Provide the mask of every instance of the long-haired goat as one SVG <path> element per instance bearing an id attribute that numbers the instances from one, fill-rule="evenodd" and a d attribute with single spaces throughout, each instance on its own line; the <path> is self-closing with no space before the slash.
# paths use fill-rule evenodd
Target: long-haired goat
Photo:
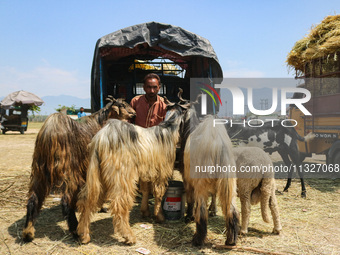
<path id="1" fill-rule="evenodd" d="M 184 124 L 181 130 L 181 135 L 182 143 L 180 157 L 180 171 L 182 174 L 187 196 L 188 206 L 188 214 L 193 213 L 196 224 L 196 231 L 192 241 L 194 245 L 199 246 L 204 243 L 207 235 L 207 223 L 208 217 L 207 202 L 209 195 L 217 193 L 220 200 L 223 213 L 226 221 L 227 233 L 227 238 L 225 243 L 229 245 L 235 244 L 237 240 L 239 219 L 235 204 L 236 190 L 236 180 L 231 172 L 212 174 L 203 170 L 204 174 L 195 172 L 197 168 L 202 169 L 211 166 L 231 167 L 235 166 L 235 161 L 232 152 L 232 145 L 228 135 L 224 127 L 213 127 L 213 117 L 208 115 L 200 124 L 193 107 L 187 111 L 184 117 Z"/>
<path id="2" fill-rule="evenodd" d="M 176 145 L 179 138 L 179 128 L 182 118 L 182 113 L 185 109 L 184 106 L 178 106 L 170 112 L 170 116 L 168 120 L 161 123 L 160 125 L 148 128 L 144 128 L 127 123 L 114 120 L 110 121 L 106 126 L 95 135 L 89 146 L 90 163 L 87 174 L 87 179 L 85 184 L 79 195 L 79 199 L 77 204 L 80 214 L 80 218 L 77 232 L 82 243 L 88 243 L 90 240 L 89 227 L 91 215 L 99 208 L 107 197 L 110 201 L 110 209 L 113 216 L 113 223 L 115 232 L 119 232 L 127 244 L 132 244 L 137 241 L 129 225 L 129 214 L 134 202 L 137 188 L 137 183 L 139 179 L 144 182 L 152 182 L 155 200 L 154 215 L 159 218 L 162 218 L 161 201 L 166 189 L 168 181 L 172 174 L 175 158 Z"/>
<path id="3" fill-rule="evenodd" d="M 294 127 L 284 127 L 276 123 L 273 126 L 272 122 L 265 122 L 262 126 L 254 127 L 243 126 L 239 124 L 230 126 L 227 126 L 229 136 L 242 146 L 258 147 L 271 154 L 276 151 L 280 154 L 286 166 L 291 166 L 291 161 L 298 167 L 302 162 L 298 148 L 297 141 L 301 141 L 306 142 L 314 138 L 314 134 L 310 133 L 304 137 L 299 136 Z M 303 177 L 303 171 L 298 171 L 301 183 L 301 197 L 306 197 L 306 190 Z M 289 167 L 288 179 L 284 191 L 288 191 L 291 184 L 292 172 L 293 167 Z"/>
<path id="4" fill-rule="evenodd" d="M 85 116 L 77 120 L 74 120 L 63 114 L 59 113 L 52 114 L 47 118 L 39 132 L 36 139 L 32 165 L 32 169 L 28 195 L 26 222 L 23 231 L 23 237 L 24 241 L 33 241 L 35 233 L 34 223 L 45 199 L 52 189 L 60 189 L 63 195 L 61 201 L 63 214 L 67 220 L 69 229 L 72 234 L 76 234 L 77 225 L 78 223 L 75 214 L 76 205 L 78 193 L 85 182 L 88 159 L 87 147 L 93 137 L 100 129 L 104 125 L 108 118 L 113 117 L 121 119 L 130 119 L 135 115 L 135 111 L 125 102 L 121 99 L 117 99 L 110 98 L 108 103 L 104 108 L 89 116 Z"/>
<path id="5" fill-rule="evenodd" d="M 236 177 L 237 175 L 237 194 L 240 199 L 241 205 L 241 214 L 242 218 L 241 225 L 241 233 L 245 235 L 248 231 L 248 228 L 251 206 L 261 202 L 261 212 L 263 220 L 268 223 L 270 220 L 268 209 L 269 206 L 271 213 L 274 227 L 272 233 L 279 234 L 282 228 L 281 226 L 278 205 L 275 193 L 276 187 L 272 162 L 268 154 L 258 147 L 238 147 L 233 149 L 233 153 L 235 158 L 237 170 Z M 210 213 L 216 216 L 216 196 L 213 194 L 211 204 L 209 208 Z"/>

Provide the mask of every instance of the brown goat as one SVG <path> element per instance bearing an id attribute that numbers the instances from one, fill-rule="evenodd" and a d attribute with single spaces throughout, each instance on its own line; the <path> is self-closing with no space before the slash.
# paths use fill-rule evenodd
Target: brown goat
<path id="1" fill-rule="evenodd" d="M 108 118 L 130 119 L 136 114 L 132 107 L 121 99 L 116 100 L 112 98 L 108 104 L 102 109 L 92 115 L 83 117 L 76 121 L 61 113 L 56 113 L 49 116 L 44 123 L 37 136 L 34 150 L 28 196 L 26 222 L 23 231 L 23 237 L 24 241 L 33 241 L 35 234 L 34 224 L 45 199 L 51 191 L 55 189 L 61 191 L 62 195 L 61 201 L 63 214 L 67 220 L 68 226 L 71 233 L 75 235 L 78 223 L 75 215 L 76 205 L 78 194 L 85 182 L 88 163 L 88 154 L 87 147 L 93 137 L 101 128 L 106 122 Z"/>

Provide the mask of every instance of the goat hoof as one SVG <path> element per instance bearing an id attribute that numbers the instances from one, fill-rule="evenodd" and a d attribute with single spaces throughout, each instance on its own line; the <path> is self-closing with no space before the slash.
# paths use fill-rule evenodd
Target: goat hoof
<path id="1" fill-rule="evenodd" d="M 163 223 L 165 221 L 165 217 L 162 215 L 157 215 L 155 220 L 156 220 L 157 223 Z"/>
<path id="2" fill-rule="evenodd" d="M 303 191 L 301 194 L 301 198 L 306 198 L 306 191 Z"/>
<path id="3" fill-rule="evenodd" d="M 279 191 L 280 190 L 275 190 L 275 194 L 278 195 L 283 195 L 283 192 Z"/>
<path id="4" fill-rule="evenodd" d="M 79 239 L 82 244 L 86 244 L 90 242 L 91 239 L 89 234 L 82 234 L 84 235 L 80 235 L 79 238 Z"/>
<path id="5" fill-rule="evenodd" d="M 199 235 L 195 233 L 192 240 L 192 244 L 195 246 L 202 246 L 204 244 L 204 240 L 202 240 L 202 239 Z"/>
<path id="6" fill-rule="evenodd" d="M 76 231 L 72 231 L 71 233 L 74 239 L 77 240 L 79 239 L 79 236 Z"/>
<path id="7" fill-rule="evenodd" d="M 26 242 L 31 242 L 34 238 L 34 236 L 35 238 L 34 233 L 28 232 L 27 233 L 23 232 L 23 241 Z"/>
<path id="8" fill-rule="evenodd" d="M 237 243 L 233 240 L 234 241 L 229 241 L 228 238 L 225 242 L 225 245 L 230 246 L 235 246 L 236 244 Z"/>
<path id="9" fill-rule="evenodd" d="M 194 221 L 194 217 L 192 216 L 185 216 L 184 219 L 185 224 L 188 224 Z"/>
<path id="10" fill-rule="evenodd" d="M 145 210 L 147 211 L 141 211 L 142 215 L 142 217 L 146 218 L 149 217 L 151 216 L 149 215 L 151 215 L 149 210 Z"/>
<path id="11" fill-rule="evenodd" d="M 246 235 L 248 232 L 247 228 L 246 230 L 240 230 L 240 235 Z"/>
<path id="12" fill-rule="evenodd" d="M 280 234 L 281 230 L 282 229 L 276 229 L 274 228 L 272 233 L 278 235 Z"/>
<path id="13" fill-rule="evenodd" d="M 124 243 L 128 245 L 134 245 L 136 242 L 136 238 L 134 237 L 125 237 L 125 242 Z"/>
<path id="14" fill-rule="evenodd" d="M 23 232 L 22 234 L 24 242 L 31 242 L 35 237 L 35 230 L 32 224 L 29 224 L 24 230 L 23 228 Z"/>
<path id="15" fill-rule="evenodd" d="M 108 212 L 108 208 L 106 208 L 102 207 L 99 211 L 99 213 L 107 213 Z"/>

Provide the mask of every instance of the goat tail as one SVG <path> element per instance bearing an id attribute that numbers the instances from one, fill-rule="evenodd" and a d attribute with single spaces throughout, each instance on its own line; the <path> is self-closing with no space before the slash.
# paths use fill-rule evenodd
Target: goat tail
<path id="1" fill-rule="evenodd" d="M 98 206 L 100 206 L 100 196 L 102 188 L 100 180 L 100 164 L 99 160 L 98 155 L 95 149 L 90 150 L 90 159 L 87 173 L 86 182 L 79 194 L 77 206 L 80 212 L 83 212 L 86 208 L 91 208 L 91 212 L 95 211 Z M 91 147 L 91 144 L 88 146 Z"/>
<path id="2" fill-rule="evenodd" d="M 235 199 L 236 189 L 236 179 L 234 178 L 222 178 L 218 180 L 217 189 L 217 196 L 220 201 L 221 201 L 221 205 L 224 216 L 230 218 L 232 215 L 232 213 L 229 205 L 233 204 Z"/>
<path id="3" fill-rule="evenodd" d="M 77 206 L 79 213 L 80 211 L 80 216 L 79 223 L 77 229 L 77 233 L 82 243 L 88 243 L 90 240 L 90 236 L 89 227 L 91 219 L 91 215 L 95 212 L 99 205 L 100 201 L 101 186 L 100 177 L 100 165 L 97 152 L 93 148 L 91 151 L 91 144 L 89 145 L 90 151 L 90 162 L 88 168 L 86 180 L 85 184 L 80 191 L 78 195 L 78 199 Z"/>
<path id="4" fill-rule="evenodd" d="M 37 184 L 42 183 L 46 186 L 47 195 L 54 186 L 61 187 L 64 179 L 64 171 L 65 165 L 69 165 L 70 157 L 71 153 L 66 144 L 68 140 L 67 134 L 70 130 L 69 117 L 63 115 L 59 113 L 56 113 L 49 116 L 44 123 L 37 136 L 35 143 L 31 171 L 30 192 Z M 58 129 L 60 126 L 64 127 Z"/>
<path id="5" fill-rule="evenodd" d="M 222 209 L 225 219 L 226 223 L 227 233 L 226 245 L 232 245 L 236 244 L 238 234 L 239 230 L 239 215 L 236 209 L 235 203 L 236 191 L 236 178 L 219 178 L 217 185 L 217 191 L 218 189 L 217 195 L 220 201 Z"/>

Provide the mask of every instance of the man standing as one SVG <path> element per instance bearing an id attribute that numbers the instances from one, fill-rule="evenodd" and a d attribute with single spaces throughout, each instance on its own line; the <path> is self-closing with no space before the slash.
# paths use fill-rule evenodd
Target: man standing
<path id="1" fill-rule="evenodd" d="M 85 113 L 84 110 L 84 109 L 82 106 L 80 109 L 80 112 L 78 112 L 78 118 L 80 118 L 87 115 Z"/>
<path id="2" fill-rule="evenodd" d="M 160 89 L 160 79 L 158 75 L 153 73 L 149 73 L 149 74 L 145 76 L 143 88 L 146 94 L 137 96 L 131 100 L 130 104 L 135 111 L 136 111 L 135 124 L 145 128 L 151 127 L 157 125 L 164 120 L 166 113 L 166 105 L 163 98 L 157 95 Z M 151 189 L 151 182 L 146 182 L 140 181 L 140 190 L 142 193 L 141 211 L 144 218 L 150 216 L 148 205 L 148 200 Z M 156 219 L 160 222 L 164 220 L 164 216 L 163 219 Z"/>
<path id="3" fill-rule="evenodd" d="M 158 75 L 154 73 L 150 73 L 145 76 L 143 88 L 146 94 L 137 96 L 132 99 L 130 103 L 132 107 L 136 112 L 135 124 L 145 128 L 151 127 L 157 125 L 164 120 L 166 113 L 166 105 L 163 98 L 158 95 L 160 88 L 160 83 L 161 85 L 160 79 Z"/>

